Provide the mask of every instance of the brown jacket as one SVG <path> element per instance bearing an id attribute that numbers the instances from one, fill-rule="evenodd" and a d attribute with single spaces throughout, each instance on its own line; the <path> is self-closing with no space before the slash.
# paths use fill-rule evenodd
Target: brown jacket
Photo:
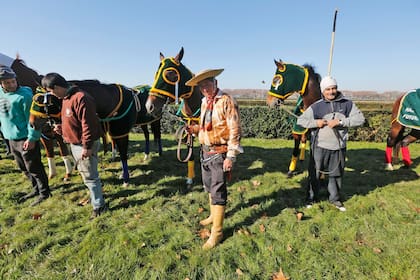
<path id="1" fill-rule="evenodd" d="M 235 99 L 219 90 L 218 91 L 214 101 L 212 119 L 212 128 L 210 131 L 206 131 L 203 127 L 207 103 L 206 98 L 203 98 L 201 108 L 199 140 L 200 144 L 208 146 L 219 145 L 227 145 L 227 157 L 234 157 L 244 151 L 240 144 L 241 134 L 241 129 L 239 111 L 238 106 Z"/>
<path id="2" fill-rule="evenodd" d="M 93 142 L 99 139 L 102 135 L 102 131 L 96 111 L 95 101 L 91 95 L 81 90 L 77 87 L 73 86 L 68 89 L 66 97 L 63 100 L 61 115 L 62 119 L 62 132 L 64 140 L 69 143 L 83 145 L 84 148 L 89 149 L 92 147 Z"/>

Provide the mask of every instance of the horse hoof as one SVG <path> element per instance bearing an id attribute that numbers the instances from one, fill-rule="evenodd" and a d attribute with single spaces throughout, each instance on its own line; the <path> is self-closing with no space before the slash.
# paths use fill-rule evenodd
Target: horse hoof
<path id="1" fill-rule="evenodd" d="M 51 174 L 47 177 L 50 179 L 54 178 L 56 175 L 57 174 Z"/>
<path id="2" fill-rule="evenodd" d="M 292 178 L 293 176 L 293 172 L 291 171 L 290 170 L 287 174 L 287 178 Z"/>
<path id="3" fill-rule="evenodd" d="M 391 163 L 387 163 L 385 167 L 385 170 L 388 171 L 393 171 L 394 169 Z"/>
<path id="4" fill-rule="evenodd" d="M 149 154 L 145 154 L 144 157 L 143 161 L 144 160 L 145 161 L 149 159 Z"/>
<path id="5" fill-rule="evenodd" d="M 123 185 L 124 188 L 126 188 L 130 185 L 129 184 L 128 182 L 124 182 Z"/>
<path id="6" fill-rule="evenodd" d="M 191 178 L 187 178 L 186 182 L 187 186 L 192 186 L 193 182 L 193 179 Z"/>

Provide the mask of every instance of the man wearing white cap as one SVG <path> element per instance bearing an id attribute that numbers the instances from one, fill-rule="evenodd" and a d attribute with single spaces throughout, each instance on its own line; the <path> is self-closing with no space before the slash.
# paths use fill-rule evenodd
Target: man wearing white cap
<path id="1" fill-rule="evenodd" d="M 342 178 L 344 171 L 346 151 L 346 144 L 348 137 L 348 128 L 362 125 L 365 119 L 362 113 L 352 101 L 345 98 L 341 92 L 337 90 L 337 81 L 328 75 L 321 80 L 320 86 L 322 93 L 322 98 L 313 104 L 298 118 L 297 123 L 303 127 L 311 129 L 311 152 L 310 161 L 308 169 L 309 173 L 308 192 L 308 208 L 318 199 L 318 193 L 320 186 L 320 179 L 321 175 L 328 175 L 328 183 L 329 201 L 342 212 L 346 210 L 341 200 L 339 192 L 342 186 Z"/>
<path id="2" fill-rule="evenodd" d="M 223 236 L 222 230 L 227 197 L 226 179 L 230 174 L 237 155 L 244 152 L 240 144 L 241 132 L 239 113 L 236 101 L 230 96 L 220 90 L 217 86 L 217 82 L 216 78 L 224 69 L 213 69 L 211 70 L 204 70 L 196 74 L 193 78 L 186 82 L 186 86 L 198 86 L 204 96 L 201 107 L 200 124 L 190 127 L 189 132 L 197 134 L 201 145 L 201 166 L 203 183 L 205 190 L 209 193 L 210 207 L 210 216 L 199 223 L 204 226 L 212 223 L 211 236 L 203 246 L 205 250 L 213 248 L 222 240 Z"/>

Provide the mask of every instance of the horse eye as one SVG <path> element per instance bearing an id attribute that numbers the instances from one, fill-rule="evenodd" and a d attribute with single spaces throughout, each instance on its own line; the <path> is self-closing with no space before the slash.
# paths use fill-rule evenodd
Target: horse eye
<path id="1" fill-rule="evenodd" d="M 177 72 L 172 70 L 168 70 L 164 72 L 165 78 L 169 81 L 174 83 L 178 81 L 179 80 Z"/>

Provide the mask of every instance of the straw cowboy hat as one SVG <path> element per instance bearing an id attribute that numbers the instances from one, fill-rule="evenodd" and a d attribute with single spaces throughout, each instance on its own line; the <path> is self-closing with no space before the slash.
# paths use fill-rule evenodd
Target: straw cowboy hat
<path id="1" fill-rule="evenodd" d="M 217 76 L 225 70 L 223 69 L 207 69 L 199 72 L 192 78 L 185 83 L 188 86 L 197 86 L 200 82 L 209 78 L 213 78 Z"/>

